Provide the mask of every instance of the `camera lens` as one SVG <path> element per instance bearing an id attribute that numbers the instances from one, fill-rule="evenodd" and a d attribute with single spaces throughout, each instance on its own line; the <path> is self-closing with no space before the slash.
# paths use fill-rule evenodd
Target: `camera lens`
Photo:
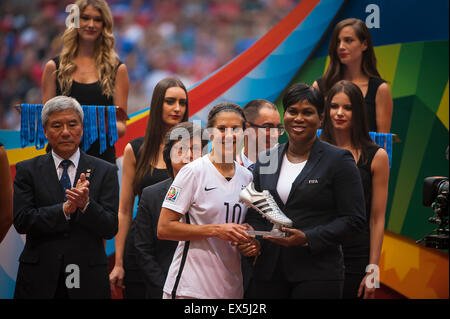
<path id="1" fill-rule="evenodd" d="M 439 183 L 437 188 L 438 190 L 438 194 L 448 194 L 449 190 L 449 182 L 448 180 L 444 180 Z"/>

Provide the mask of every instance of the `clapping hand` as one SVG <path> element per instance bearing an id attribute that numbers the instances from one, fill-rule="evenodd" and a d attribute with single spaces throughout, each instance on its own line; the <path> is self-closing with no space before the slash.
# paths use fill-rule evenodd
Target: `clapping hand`
<path id="1" fill-rule="evenodd" d="M 66 190 L 66 196 L 67 200 L 64 206 L 68 205 L 67 210 L 68 211 L 64 210 L 66 214 L 71 214 L 75 212 L 77 208 L 83 209 L 89 201 L 89 182 L 86 178 L 86 174 L 82 173 L 74 189 L 73 186 L 70 190 Z"/>

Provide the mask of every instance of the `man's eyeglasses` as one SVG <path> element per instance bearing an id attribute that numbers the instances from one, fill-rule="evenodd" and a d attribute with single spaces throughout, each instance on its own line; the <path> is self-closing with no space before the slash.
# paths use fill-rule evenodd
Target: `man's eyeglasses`
<path id="1" fill-rule="evenodd" d="M 285 130 L 283 126 L 275 127 L 275 126 L 270 124 L 262 125 L 257 124 L 247 121 L 248 124 L 253 127 L 265 129 L 266 131 L 266 133 L 270 133 L 271 129 L 276 129 L 278 130 L 278 134 L 281 135 L 283 134 Z"/>

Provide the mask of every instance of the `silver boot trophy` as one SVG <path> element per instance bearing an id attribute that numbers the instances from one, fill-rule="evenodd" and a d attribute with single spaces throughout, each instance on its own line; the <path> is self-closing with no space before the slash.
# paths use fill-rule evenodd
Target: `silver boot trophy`
<path id="1" fill-rule="evenodd" d="M 262 216 L 270 221 L 274 225 L 271 231 L 246 231 L 250 235 L 270 236 L 277 237 L 287 237 L 288 235 L 280 229 L 283 227 L 292 227 L 293 222 L 281 211 L 269 191 L 265 190 L 262 193 L 255 190 L 253 182 L 252 182 L 244 188 L 240 193 L 240 198 L 239 202 L 243 203 L 259 212 Z"/>

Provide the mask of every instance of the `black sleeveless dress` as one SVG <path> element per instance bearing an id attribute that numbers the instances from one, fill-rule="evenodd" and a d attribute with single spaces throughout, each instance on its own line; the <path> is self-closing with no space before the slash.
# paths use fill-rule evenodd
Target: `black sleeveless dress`
<path id="1" fill-rule="evenodd" d="M 148 173 L 144 175 L 141 184 L 140 189 L 140 193 L 141 195 L 143 189 L 148 186 L 158 183 L 168 178 L 169 178 L 169 173 L 168 175 L 167 169 L 162 169 L 154 168 L 153 173 L 153 174 Z M 144 142 L 144 137 L 139 137 L 135 139 L 134 139 L 129 142 L 132 147 L 135 157 L 137 160 L 139 154 L 139 150 L 143 144 Z"/>
<path id="2" fill-rule="evenodd" d="M 342 246 L 344 258 L 345 272 L 344 291 L 343 298 L 346 299 L 356 298 L 360 283 L 365 275 L 365 267 L 369 264 L 370 246 L 370 223 L 372 196 L 372 181 L 371 164 L 376 153 L 380 147 L 377 145 L 366 148 L 367 160 L 363 163 L 362 159 L 360 158 L 357 164 L 360 174 L 364 192 L 366 215 L 366 222 L 365 227 L 362 232 L 345 242 Z"/>
<path id="3" fill-rule="evenodd" d="M 130 226 L 125 245 L 123 265 L 125 271 L 124 286 L 126 287 L 123 292 L 124 299 L 143 299 L 146 295 L 144 277 L 140 269 L 136 260 L 137 256 L 134 235 L 136 232 L 135 220 L 133 220 Z M 143 177 L 140 188 L 140 195 L 145 187 L 158 183 L 169 178 L 167 169 L 162 169 L 154 168 L 153 174 L 148 173 Z M 129 142 L 132 147 L 135 157 L 137 160 L 139 150 L 145 140 L 142 136 Z"/>
<path id="4" fill-rule="evenodd" d="M 107 106 L 114 105 L 113 98 L 105 95 L 102 92 L 101 86 L 99 81 L 92 83 L 86 84 L 73 81 L 71 90 L 68 96 L 75 98 L 81 105 L 103 105 Z M 107 142 L 107 149 L 100 155 L 100 143 L 98 138 L 91 146 L 86 153 L 88 154 L 107 161 L 113 164 L 116 164 L 116 154 L 114 146 L 110 146 L 109 142 Z M 56 95 L 63 95 L 58 81 L 56 81 Z M 55 63 L 58 70 L 60 61 L 59 56 L 52 59 Z M 117 68 L 123 63 L 119 61 Z"/>
<path id="5" fill-rule="evenodd" d="M 369 131 L 373 132 L 377 132 L 376 113 L 376 96 L 378 88 L 381 84 L 387 82 L 380 78 L 369 78 L 368 89 L 364 99 L 365 101 L 368 126 Z M 325 94 L 323 87 L 323 78 L 321 77 L 316 80 L 317 83 L 321 92 Z"/>

